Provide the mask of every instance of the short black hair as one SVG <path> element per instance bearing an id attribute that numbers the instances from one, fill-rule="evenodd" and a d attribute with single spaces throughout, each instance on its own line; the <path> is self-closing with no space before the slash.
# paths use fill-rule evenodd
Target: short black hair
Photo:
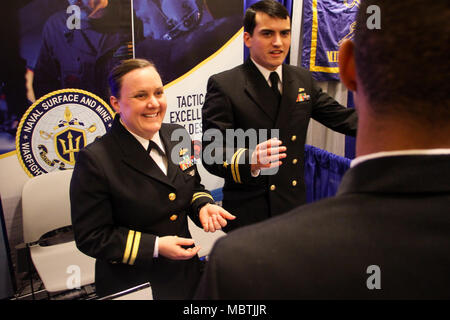
<path id="1" fill-rule="evenodd" d="M 120 98 L 120 93 L 122 85 L 122 80 L 125 75 L 133 70 L 142 68 L 151 67 L 156 68 L 153 62 L 145 59 L 126 59 L 128 60 L 123 60 L 117 65 L 112 69 L 108 77 L 108 81 L 111 95 L 117 98 Z"/>
<path id="2" fill-rule="evenodd" d="M 396 1 L 388 0 L 362 0 L 357 19 L 357 27 L 355 33 L 355 60 L 357 73 L 372 109 L 377 112 L 407 114 L 435 123 L 440 120 L 450 121 L 450 72 L 449 68 L 450 20 L 450 10 L 448 6 L 448 0 L 435 0 L 431 1 L 423 0 Z M 368 20 L 373 14 L 372 8 L 379 8 L 381 21 L 380 29 L 370 29 Z"/>
<path id="3" fill-rule="evenodd" d="M 244 18 L 244 31 L 252 35 L 256 24 L 255 18 L 257 12 L 262 12 L 274 18 L 286 19 L 289 17 L 289 13 L 285 7 L 277 1 L 273 0 L 262 0 L 252 5 L 246 10 Z"/>

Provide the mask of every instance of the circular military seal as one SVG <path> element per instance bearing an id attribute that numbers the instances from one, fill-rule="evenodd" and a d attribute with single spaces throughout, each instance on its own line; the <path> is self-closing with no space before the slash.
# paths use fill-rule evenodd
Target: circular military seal
<path id="1" fill-rule="evenodd" d="M 104 134 L 111 127 L 114 116 L 112 109 L 99 97 L 87 91 L 76 89 L 64 89 L 49 93 L 38 100 L 26 111 L 19 124 L 16 137 L 16 149 L 19 161 L 27 174 L 31 177 L 57 170 L 73 169 L 77 153 L 85 146 Z"/>

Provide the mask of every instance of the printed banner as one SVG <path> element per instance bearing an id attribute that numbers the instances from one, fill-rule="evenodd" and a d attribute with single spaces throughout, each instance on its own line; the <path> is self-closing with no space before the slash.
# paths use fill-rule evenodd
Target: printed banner
<path id="1" fill-rule="evenodd" d="M 164 123 L 176 123 L 184 126 L 190 135 L 196 149 L 196 162 L 204 184 L 207 189 L 213 190 L 223 186 L 223 180 L 208 173 L 203 167 L 198 157 L 201 151 L 202 120 L 201 111 L 206 93 L 207 80 L 210 76 L 221 71 L 229 69 L 243 62 L 242 14 L 243 10 L 243 0 L 230 0 L 226 1 L 214 0 L 204 1 L 202 5 L 197 0 L 177 1 L 160 1 L 134 0 L 133 4 L 135 15 L 135 58 L 144 58 L 153 61 L 161 75 L 165 88 L 168 105 Z"/>
<path id="2" fill-rule="evenodd" d="M 302 66 L 311 71 L 314 78 L 318 81 L 322 81 L 339 80 L 338 59 L 338 52 L 340 44 L 346 39 L 352 39 L 354 33 L 356 22 L 356 14 L 360 4 L 360 0 L 308 0 L 304 1 L 303 18 L 303 31 Z"/>

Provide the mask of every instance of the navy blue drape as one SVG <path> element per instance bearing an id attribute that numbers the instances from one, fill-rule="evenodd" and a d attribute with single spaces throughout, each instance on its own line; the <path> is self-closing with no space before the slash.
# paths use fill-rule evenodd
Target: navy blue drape
<path id="1" fill-rule="evenodd" d="M 309 203 L 328 197 L 334 196 L 336 193 L 343 176 L 350 166 L 350 159 L 336 155 L 310 145 L 305 145 L 305 174 L 306 194 L 307 202 Z"/>
<path id="2" fill-rule="evenodd" d="M 330 197 L 335 195 L 345 172 L 349 169 L 351 160 L 347 158 L 335 155 L 326 151 L 310 145 L 305 145 L 305 169 L 304 173 L 306 189 L 306 196 L 307 204 L 324 198 Z M 222 201 L 223 197 L 222 188 L 221 188 L 210 191 L 215 201 Z"/>
<path id="3" fill-rule="evenodd" d="M 345 139 L 345 157 L 350 159 L 354 159 L 355 158 L 356 148 L 356 139 L 355 137 L 347 136 L 346 134 Z M 347 107 L 350 108 L 355 108 L 354 102 L 353 95 L 352 91 L 348 90 L 348 98 Z"/>

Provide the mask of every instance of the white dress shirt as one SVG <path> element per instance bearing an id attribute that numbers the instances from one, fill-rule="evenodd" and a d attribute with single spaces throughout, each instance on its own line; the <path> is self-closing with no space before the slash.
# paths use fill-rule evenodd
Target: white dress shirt
<path id="1" fill-rule="evenodd" d="M 152 138 L 151 140 L 156 143 L 159 148 L 164 152 L 162 156 L 156 149 L 152 149 L 150 153 L 150 156 L 156 163 L 166 176 L 167 174 L 167 170 L 168 166 L 167 159 L 166 154 L 165 156 L 165 149 L 160 139 L 160 136 L 158 131 Z M 146 151 L 147 149 L 150 141 L 137 135 L 131 132 L 130 132 L 141 144 L 144 148 Z"/>
<path id="2" fill-rule="evenodd" d="M 265 68 L 257 63 L 251 58 L 252 62 L 254 63 L 258 70 L 259 70 L 266 80 L 269 86 L 269 87 L 273 87 L 269 78 L 272 71 Z M 279 65 L 275 71 L 278 75 L 279 77 L 278 88 L 281 94 L 283 93 L 282 88 L 282 80 L 283 82 L 282 75 L 282 65 Z"/>

